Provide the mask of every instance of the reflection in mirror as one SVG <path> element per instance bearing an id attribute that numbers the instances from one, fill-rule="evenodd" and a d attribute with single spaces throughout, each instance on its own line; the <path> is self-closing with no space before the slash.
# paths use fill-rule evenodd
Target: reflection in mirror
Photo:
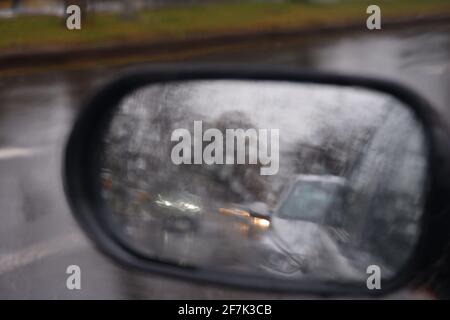
<path id="1" fill-rule="evenodd" d="M 110 209 L 112 221 L 134 249 L 152 258 L 166 262 L 275 277 L 345 281 L 366 279 L 368 265 L 379 265 L 382 278 L 388 278 L 396 273 L 413 251 L 419 235 L 419 222 L 423 211 L 427 164 L 426 142 L 422 128 L 409 109 L 392 96 L 362 88 L 270 81 L 211 80 L 177 82 L 151 85 L 137 90 L 122 100 L 105 135 L 101 165 L 102 195 Z"/>

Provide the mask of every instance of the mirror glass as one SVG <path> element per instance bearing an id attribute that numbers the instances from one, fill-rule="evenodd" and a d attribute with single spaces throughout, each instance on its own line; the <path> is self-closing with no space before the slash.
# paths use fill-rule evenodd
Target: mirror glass
<path id="1" fill-rule="evenodd" d="M 409 108 L 392 96 L 365 88 L 276 81 L 224 80 L 192 81 L 153 84 L 139 89 L 124 98 L 117 107 L 103 138 L 100 174 L 103 198 L 109 209 L 110 220 L 127 243 L 141 254 L 167 263 L 283 278 L 346 281 L 366 281 L 369 265 L 378 267 L 382 279 L 390 278 L 402 267 L 414 249 L 420 233 L 420 220 L 423 212 L 427 170 L 427 148 L 423 129 Z"/>

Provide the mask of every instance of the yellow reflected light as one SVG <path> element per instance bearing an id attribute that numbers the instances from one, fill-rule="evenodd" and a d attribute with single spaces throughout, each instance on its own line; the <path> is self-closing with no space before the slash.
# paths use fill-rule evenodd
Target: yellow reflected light
<path id="1" fill-rule="evenodd" d="M 223 214 L 230 215 L 244 216 L 247 217 L 251 215 L 247 212 L 247 211 L 239 209 L 231 208 L 219 208 L 219 212 Z"/>
<path id="2" fill-rule="evenodd" d="M 253 223 L 258 226 L 265 229 L 269 227 L 270 225 L 270 221 L 266 219 L 258 218 L 253 218 Z"/>

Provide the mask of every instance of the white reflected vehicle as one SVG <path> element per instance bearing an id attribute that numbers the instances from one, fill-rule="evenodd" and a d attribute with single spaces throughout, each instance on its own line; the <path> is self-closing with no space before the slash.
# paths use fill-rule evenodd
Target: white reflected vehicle
<path id="1" fill-rule="evenodd" d="M 260 267 L 269 272 L 284 275 L 304 275 L 312 273 L 326 277 L 327 274 L 340 277 L 344 276 L 353 277 L 358 274 L 340 251 L 339 243 L 348 240 L 348 235 L 334 224 L 341 219 L 344 208 L 344 201 L 348 188 L 345 178 L 331 175 L 299 175 L 284 196 L 275 209 L 271 219 L 271 228 L 260 241 L 262 256 Z"/>

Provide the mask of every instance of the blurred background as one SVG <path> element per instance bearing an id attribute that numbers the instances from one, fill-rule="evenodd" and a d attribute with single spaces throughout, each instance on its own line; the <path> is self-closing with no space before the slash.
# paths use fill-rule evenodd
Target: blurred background
<path id="1" fill-rule="evenodd" d="M 284 1 L 218 1 L 212 0 L 190 1 L 172 0 L 162 1 L 102 1 L 0 0 L 0 298 L 60 298 L 64 299 L 127 298 L 298 298 L 293 296 L 247 292 L 172 280 L 143 274 L 116 266 L 95 250 L 73 220 L 64 195 L 61 178 L 61 160 L 67 135 L 82 103 L 102 85 L 126 70 L 170 62 L 256 64 L 305 68 L 379 77 L 400 81 L 416 90 L 431 102 L 443 120 L 450 124 L 449 90 L 450 66 L 450 0 L 402 0 L 380 1 L 382 29 L 371 31 L 366 28 L 367 8 L 373 2 L 360 0 Z M 83 12 L 81 30 L 67 30 L 65 8 L 68 4 L 79 4 Z M 66 267 L 72 264 L 80 265 L 82 273 L 82 290 L 66 290 Z M 413 298 L 418 296 L 405 290 L 392 297 Z"/>

